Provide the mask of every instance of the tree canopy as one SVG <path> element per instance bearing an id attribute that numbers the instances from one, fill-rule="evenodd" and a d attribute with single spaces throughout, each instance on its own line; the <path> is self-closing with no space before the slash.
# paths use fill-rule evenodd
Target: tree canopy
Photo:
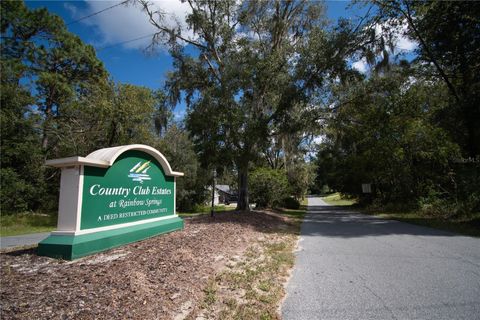
<path id="1" fill-rule="evenodd" d="M 238 189 L 238 210 L 249 210 L 251 192 L 253 201 L 265 206 L 280 206 L 287 199 L 296 203 L 311 189 L 330 189 L 357 197 L 361 202 L 378 205 L 405 204 L 413 208 L 442 208 L 459 215 L 480 209 L 480 65 L 479 61 L 480 9 L 478 2 L 442 2 L 399 0 L 375 0 L 352 3 L 363 8 L 365 15 L 358 19 L 327 21 L 323 3 L 314 1 L 197 0 L 187 2 L 190 10 L 184 18 L 186 24 L 173 26 L 165 20 L 164 10 L 146 0 L 130 0 L 145 12 L 145 17 L 156 29 L 150 48 L 166 47 L 173 60 L 173 69 L 168 73 L 165 87 L 153 89 L 112 81 L 93 48 L 68 31 L 62 19 L 44 9 L 28 9 L 22 1 L 1 1 L 1 45 L 1 207 L 8 212 L 35 210 L 51 211 L 55 209 L 59 174 L 43 165 L 44 159 L 84 154 L 100 148 L 133 143 L 145 143 L 156 147 L 166 154 L 173 166 L 188 173 L 178 184 L 178 205 L 184 210 L 206 202 L 208 188 L 215 175 L 222 181 L 238 180 L 231 189 Z M 185 121 L 175 122 L 173 109 L 181 100 L 188 106 Z M 399 39 L 413 41 L 416 49 L 406 54 L 398 50 Z M 372 194 L 363 194 L 361 186 L 364 182 L 372 184 Z M 365 70 L 356 70 L 355 63 L 368 63 Z M 313 141 L 320 141 L 312 151 Z"/>
<path id="2" fill-rule="evenodd" d="M 321 145 L 317 156 L 318 172 L 317 183 L 328 185 L 332 188 L 371 201 L 384 204 L 392 203 L 405 204 L 411 208 L 436 206 L 438 211 L 449 211 L 451 215 L 468 213 L 479 209 L 480 205 L 480 140 L 478 135 L 480 126 L 480 110 L 478 102 L 478 62 L 480 15 L 478 3 L 458 2 L 440 2 L 397 0 L 373 1 L 361 4 L 373 7 L 363 21 L 363 44 L 356 53 L 373 65 L 371 73 L 346 86 L 340 85 L 332 91 L 332 112 L 327 125 L 325 140 Z M 414 57 L 409 61 L 398 59 L 398 53 L 394 51 L 395 43 L 390 41 L 400 36 L 416 42 L 417 46 Z M 373 195 L 362 194 L 361 183 L 372 183 Z M 381 53 L 381 59 L 369 59 L 369 55 Z"/>
<path id="3" fill-rule="evenodd" d="M 326 75 L 340 69 L 338 65 L 329 61 L 328 56 L 332 53 L 334 37 L 329 37 L 326 32 L 322 6 L 319 2 L 299 1 L 245 1 L 240 3 L 233 1 L 201 1 L 189 2 L 192 12 L 186 16 L 187 29 L 168 27 L 163 18 L 162 12 L 154 9 L 148 1 L 139 1 L 158 32 L 153 39 L 155 43 L 166 43 L 174 60 L 174 70 L 169 74 L 167 89 L 174 103 L 185 94 L 188 110 L 186 123 L 200 157 L 213 165 L 233 163 L 238 173 L 239 196 L 238 209 L 249 210 L 248 185 L 248 172 L 253 162 L 268 150 L 274 141 L 280 141 L 286 134 L 297 135 L 309 132 L 305 125 L 309 108 L 316 98 L 312 89 L 322 86 Z M 316 51 L 314 58 L 307 54 L 323 46 L 327 49 Z M 188 30 L 194 31 L 195 36 L 186 36 Z M 337 61 L 343 67 L 346 63 L 339 57 Z M 194 49 L 185 49 L 185 44 Z M 309 64 L 314 59 L 314 66 Z"/>
<path id="4" fill-rule="evenodd" d="M 112 81 L 92 46 L 84 44 L 77 36 L 67 31 L 63 20 L 44 9 L 28 9 L 22 1 L 1 1 L 1 32 L 2 39 L 1 58 L 2 71 L 0 124 L 1 132 L 1 206 L 4 213 L 34 210 L 51 212 L 56 209 L 59 183 L 59 172 L 44 166 L 45 159 L 87 154 L 100 148 L 137 143 L 161 146 L 170 155 L 168 144 L 164 143 L 165 139 L 174 139 L 189 148 L 189 140 L 181 142 L 185 133 L 173 134 L 169 127 L 171 123 L 171 108 L 166 104 L 167 96 L 163 89 L 156 90 Z M 172 156 L 171 165 L 195 167 L 197 163 L 196 156 L 191 154 L 185 159 L 179 159 L 176 152 Z M 179 194 L 190 194 L 199 189 L 198 184 L 187 183 L 178 187 Z M 200 190 L 194 200 L 200 203 L 205 196 Z M 192 171 L 193 182 L 196 178 L 196 171 Z M 190 205 L 179 202 L 180 208 Z"/>

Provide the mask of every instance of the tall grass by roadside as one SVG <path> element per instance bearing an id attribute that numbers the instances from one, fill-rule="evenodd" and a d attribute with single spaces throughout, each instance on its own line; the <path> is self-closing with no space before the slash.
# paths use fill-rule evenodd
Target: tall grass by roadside
<path id="1" fill-rule="evenodd" d="M 0 217 L 0 236 L 12 236 L 26 234 L 52 231 L 56 228 L 57 220 L 57 216 L 53 214 L 24 213 L 23 213 L 15 214 L 6 215 L 2 214 Z"/>

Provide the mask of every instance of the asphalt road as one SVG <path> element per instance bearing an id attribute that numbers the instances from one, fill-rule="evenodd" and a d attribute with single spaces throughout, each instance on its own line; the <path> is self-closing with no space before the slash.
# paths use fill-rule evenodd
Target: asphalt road
<path id="1" fill-rule="evenodd" d="M 46 233 L 37 233 L 24 235 L 5 237 L 1 237 L 0 240 L 0 248 L 4 248 L 13 247 L 33 245 L 37 244 L 51 234 L 48 232 Z"/>
<path id="2" fill-rule="evenodd" d="M 343 210 L 339 207 L 328 206 L 320 198 L 309 198 L 309 210 L 302 227 L 295 268 L 287 287 L 287 295 L 282 308 L 283 319 L 383 319 L 480 319 L 480 239 L 455 234 L 395 221 L 381 219 Z"/>

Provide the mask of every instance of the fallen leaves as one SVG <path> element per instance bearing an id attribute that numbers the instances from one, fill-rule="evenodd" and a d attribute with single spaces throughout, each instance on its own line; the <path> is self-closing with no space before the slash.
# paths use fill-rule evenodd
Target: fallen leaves
<path id="1" fill-rule="evenodd" d="M 1 254 L 1 273 L 0 306 L 3 319 L 182 319 L 194 315 L 205 298 L 204 289 L 208 286 L 211 276 L 222 270 L 227 262 L 242 257 L 246 248 L 286 225 L 285 220 L 280 216 L 263 212 L 240 213 L 231 212 L 219 214 L 214 218 L 201 216 L 186 220 L 184 230 L 158 236 L 74 261 L 63 261 L 35 255 L 35 249 L 31 249 Z"/>

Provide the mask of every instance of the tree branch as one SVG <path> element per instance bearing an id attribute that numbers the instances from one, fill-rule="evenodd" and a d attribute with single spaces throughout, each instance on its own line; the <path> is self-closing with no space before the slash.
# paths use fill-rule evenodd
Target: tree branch
<path id="1" fill-rule="evenodd" d="M 207 50 L 209 49 L 206 46 L 200 43 L 187 38 L 183 36 L 179 33 L 174 30 L 161 25 L 157 22 L 155 18 L 155 14 L 158 14 L 160 18 L 162 14 L 158 11 L 152 11 L 149 7 L 148 1 L 142 0 L 137 0 L 142 6 L 144 10 L 147 14 L 149 18 L 149 22 L 155 27 L 161 31 L 154 34 L 153 39 L 160 34 L 165 34 L 169 36 L 183 41 L 187 43 L 202 49 Z"/>
<path id="2" fill-rule="evenodd" d="M 448 77 L 437 61 L 426 42 L 421 35 L 419 31 L 416 27 L 412 17 L 410 7 L 407 0 L 405 3 L 407 10 L 406 14 L 400 7 L 399 9 L 406 18 L 408 22 L 421 44 L 424 48 L 428 56 L 430 61 L 433 63 L 440 75 L 442 77 L 452 94 L 455 98 L 457 102 L 460 102 L 460 98 L 457 93 L 455 88 L 448 78 Z"/>

